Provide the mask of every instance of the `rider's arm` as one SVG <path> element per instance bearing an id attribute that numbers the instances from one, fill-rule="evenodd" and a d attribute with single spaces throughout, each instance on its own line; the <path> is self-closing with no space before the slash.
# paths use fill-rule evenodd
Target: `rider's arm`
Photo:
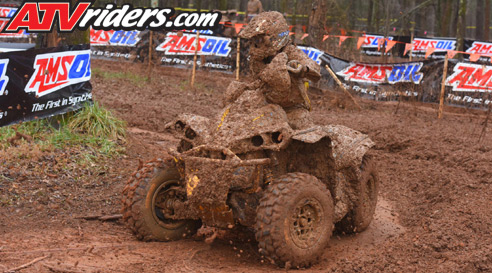
<path id="1" fill-rule="evenodd" d="M 293 45 L 291 45 L 286 48 L 285 52 L 286 52 L 290 60 L 297 60 L 302 66 L 302 71 L 301 76 L 315 82 L 321 78 L 320 67 L 316 62 L 307 56 L 304 52 Z"/>
<path id="2" fill-rule="evenodd" d="M 288 59 L 287 54 L 281 53 L 274 57 L 274 58 L 262 71 L 259 75 L 261 80 L 269 85 L 273 90 L 269 90 L 272 91 L 279 90 L 284 91 L 290 89 L 291 83 L 289 72 L 287 70 L 287 63 Z"/>

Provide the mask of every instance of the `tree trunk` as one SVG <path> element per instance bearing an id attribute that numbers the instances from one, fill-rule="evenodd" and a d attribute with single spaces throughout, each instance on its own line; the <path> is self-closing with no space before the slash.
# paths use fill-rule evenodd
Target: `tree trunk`
<path id="1" fill-rule="evenodd" d="M 374 10 L 375 28 L 373 29 L 375 33 L 379 32 L 379 26 L 381 17 L 380 16 L 380 1 L 382 0 L 374 0 Z"/>
<path id="2" fill-rule="evenodd" d="M 36 48 L 40 48 L 53 47 L 68 45 L 89 44 L 90 40 L 89 29 L 85 31 L 81 31 L 77 29 L 70 33 L 58 33 L 56 30 L 56 25 L 51 33 L 43 33 L 37 35 Z M 75 6 L 78 1 L 76 0 L 71 0 L 72 8 Z"/>
<path id="3" fill-rule="evenodd" d="M 449 26 L 451 18 L 452 12 L 452 4 L 451 0 L 444 0 L 443 3 L 444 3 L 444 7 L 443 11 L 444 11 L 443 15 L 439 21 L 441 21 L 440 34 L 441 37 L 445 37 L 449 35 Z"/>
<path id="4" fill-rule="evenodd" d="M 490 21 L 490 0 L 485 0 L 485 4 L 484 13 L 485 13 L 484 20 L 484 28 L 483 39 L 486 41 L 490 40 L 489 39 L 489 35 L 490 29 L 489 31 Z"/>
<path id="5" fill-rule="evenodd" d="M 460 0 L 459 5 L 459 9 L 457 27 L 457 50 L 460 51 L 464 51 L 464 38 L 466 26 L 466 20 L 465 22 L 466 16 L 466 8 L 467 0 Z"/>
<path id="6" fill-rule="evenodd" d="M 475 33 L 475 39 L 479 40 L 483 40 L 484 38 L 484 10 L 483 10 L 485 6 L 484 0 L 477 0 L 476 15 L 476 24 Z"/>
<path id="7" fill-rule="evenodd" d="M 296 26 L 297 22 L 296 18 L 297 16 L 297 0 L 294 0 L 293 3 L 294 7 L 293 8 L 292 21 L 292 25 L 294 25 L 294 28 Z"/>
<path id="8" fill-rule="evenodd" d="M 287 0 L 280 0 L 282 1 L 281 4 L 281 10 L 283 14 L 284 12 L 284 15 L 287 11 Z"/>
<path id="9" fill-rule="evenodd" d="M 308 31 L 310 40 L 310 44 L 318 48 L 323 49 L 323 41 L 324 28 L 327 15 L 327 8 L 326 1 L 320 0 L 313 0 L 310 14 L 309 19 L 309 27 Z"/>
<path id="10" fill-rule="evenodd" d="M 220 2 L 219 9 L 222 10 L 226 10 L 228 6 L 227 5 L 227 0 L 220 0 Z M 212 7 L 215 8 L 217 7 Z"/>
<path id="11" fill-rule="evenodd" d="M 390 11 L 390 0 L 387 0 L 384 2 L 385 6 L 385 29 L 384 36 L 386 39 L 389 35 L 389 29 L 390 19 L 389 15 Z M 384 43 L 381 51 L 382 57 L 382 62 L 385 63 L 387 62 L 387 55 L 385 54 L 386 48 L 386 43 Z"/>
<path id="12" fill-rule="evenodd" d="M 368 6 L 367 21 L 367 28 L 369 32 L 373 32 L 373 16 L 374 2 L 373 0 L 369 0 Z"/>

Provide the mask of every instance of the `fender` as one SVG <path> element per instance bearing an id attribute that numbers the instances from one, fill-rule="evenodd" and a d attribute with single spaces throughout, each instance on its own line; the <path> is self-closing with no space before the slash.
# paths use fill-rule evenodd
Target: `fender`
<path id="1" fill-rule="evenodd" d="M 293 139 L 310 144 L 314 144 L 327 138 L 331 141 L 332 151 L 332 155 L 335 166 L 335 180 L 332 190 L 337 199 L 335 203 L 335 213 L 334 217 L 336 222 L 340 221 L 350 210 L 353 206 L 354 202 L 357 198 L 355 194 L 352 182 L 360 180 L 360 168 L 363 156 L 376 144 L 366 135 L 344 126 L 338 125 L 329 125 L 327 126 L 316 126 L 306 130 L 298 131 L 294 134 Z"/>
<path id="2" fill-rule="evenodd" d="M 363 157 L 369 149 L 373 147 L 376 144 L 366 135 L 357 131 L 341 125 L 330 125 L 326 126 L 317 126 L 304 130 L 295 132 L 293 139 L 303 142 L 313 144 L 326 137 L 330 138 L 332 145 L 333 157 L 335 161 L 336 170 L 338 171 L 344 169 L 344 168 L 360 166 Z"/>

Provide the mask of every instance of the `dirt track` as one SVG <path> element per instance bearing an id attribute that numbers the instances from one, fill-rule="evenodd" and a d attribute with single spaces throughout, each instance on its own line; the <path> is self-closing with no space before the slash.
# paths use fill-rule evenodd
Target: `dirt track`
<path id="1" fill-rule="evenodd" d="M 0 206 L 0 272 L 26 263 L 38 257 L 47 257 L 21 272 L 257 272 L 278 270 L 275 266 L 262 261 L 250 234 L 230 235 L 209 245 L 201 241 L 188 240 L 168 243 L 144 243 L 137 241 L 120 222 L 86 221 L 76 217 L 97 214 L 105 215 L 118 213 L 120 193 L 127 176 L 137 168 L 138 159 L 147 160 L 158 156 L 177 142 L 163 132 L 164 124 L 179 113 L 190 112 L 212 117 L 220 108 L 221 96 L 232 78 L 224 74 L 203 72 L 198 73 L 198 89 L 192 91 L 187 88 L 189 71 L 160 68 L 154 71 L 152 84 L 135 85 L 131 80 L 104 79 L 96 75 L 93 80 L 95 98 L 113 110 L 130 125 L 127 155 L 108 163 L 109 169 L 102 173 L 85 173 L 86 180 L 75 179 L 82 172 L 75 168 L 54 178 L 45 171 L 33 172 L 42 164 L 51 170 L 60 155 L 39 156 L 37 161 L 19 158 L 0 167 L 0 195 L 5 196 L 16 195 L 16 203 Z M 492 272 L 492 156 L 492 130 L 488 129 L 484 140 L 478 145 L 478 139 L 483 127 L 484 115 L 471 112 L 446 114 L 443 120 L 437 120 L 434 108 L 402 102 L 396 115 L 397 103 L 362 101 L 363 111 L 342 110 L 332 106 L 333 95 L 314 95 L 314 119 L 316 123 L 342 124 L 369 134 L 376 144 L 382 186 L 376 219 L 367 231 L 355 236 L 335 235 L 318 265 L 308 271 L 374 272 L 378 271 L 479 272 Z M 94 66 L 109 71 L 122 71 L 121 64 L 110 62 L 94 62 Z M 123 70 L 138 73 L 141 67 L 125 65 Z"/>

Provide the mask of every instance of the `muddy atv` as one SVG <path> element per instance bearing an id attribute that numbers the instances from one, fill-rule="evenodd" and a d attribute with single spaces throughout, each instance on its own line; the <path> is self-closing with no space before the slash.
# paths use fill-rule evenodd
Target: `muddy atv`
<path id="1" fill-rule="evenodd" d="M 182 115 L 166 126 L 180 140 L 180 144 L 164 158 L 144 164 L 129 180 L 124 190 L 123 207 L 124 218 L 138 239 L 163 241 L 178 240 L 192 235 L 202 226 L 230 229 L 239 225 L 254 229 L 260 253 L 280 266 L 295 267 L 307 267 L 316 262 L 327 245 L 334 229 L 347 233 L 361 232 L 367 228 L 372 221 L 376 206 L 378 190 L 378 178 L 373 158 L 367 153 L 374 143 L 366 135 L 343 126 L 317 126 L 301 130 L 293 130 L 289 125 L 286 113 L 280 106 L 267 103 L 262 94 L 257 91 L 246 91 L 233 103 L 225 107 L 216 120 L 194 115 Z"/>

